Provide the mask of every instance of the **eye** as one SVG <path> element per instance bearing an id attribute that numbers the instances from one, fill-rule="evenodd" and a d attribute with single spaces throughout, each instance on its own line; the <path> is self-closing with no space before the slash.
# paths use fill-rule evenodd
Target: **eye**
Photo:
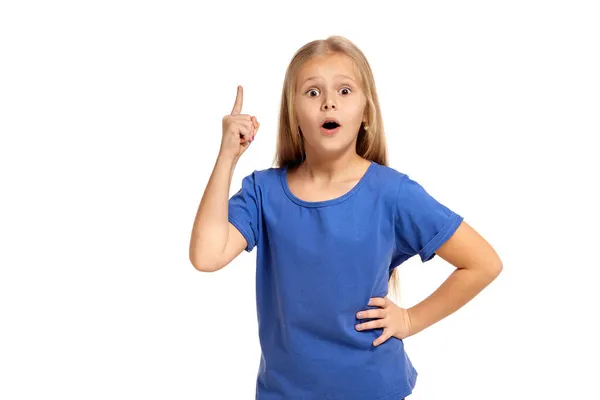
<path id="1" fill-rule="evenodd" d="M 309 94 L 309 97 L 316 97 L 311 95 L 308 93 L 314 92 L 318 92 L 318 90 L 313 88 L 307 91 L 306 94 Z M 352 91 L 350 87 L 346 86 L 345 86 L 340 90 L 348 90 L 350 92 Z"/>

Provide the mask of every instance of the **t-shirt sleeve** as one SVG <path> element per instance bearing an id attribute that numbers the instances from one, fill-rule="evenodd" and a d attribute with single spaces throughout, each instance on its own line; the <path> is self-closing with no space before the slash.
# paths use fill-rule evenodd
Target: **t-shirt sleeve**
<path id="1" fill-rule="evenodd" d="M 408 259 L 418 253 L 423 263 L 434 258 L 436 250 L 449 239 L 463 221 L 463 217 L 442 204 L 433 197 L 418 183 L 405 174 L 401 180 L 397 199 L 396 210 L 395 229 L 397 249 L 399 253 L 404 254 L 403 258 Z"/>
<path id="2" fill-rule="evenodd" d="M 242 179 L 241 189 L 231 197 L 228 202 L 228 219 L 230 223 L 234 225 L 245 238 L 248 246 L 244 249 L 249 253 L 258 243 L 259 232 L 258 229 L 259 225 L 258 220 L 259 210 L 258 191 L 256 185 L 256 171 Z"/>

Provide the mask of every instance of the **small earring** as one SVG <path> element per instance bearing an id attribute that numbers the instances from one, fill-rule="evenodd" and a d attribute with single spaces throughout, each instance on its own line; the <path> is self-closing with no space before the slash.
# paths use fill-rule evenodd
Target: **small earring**
<path id="1" fill-rule="evenodd" d="M 364 130 L 367 131 L 369 127 L 367 126 L 369 125 L 364 124 Z"/>

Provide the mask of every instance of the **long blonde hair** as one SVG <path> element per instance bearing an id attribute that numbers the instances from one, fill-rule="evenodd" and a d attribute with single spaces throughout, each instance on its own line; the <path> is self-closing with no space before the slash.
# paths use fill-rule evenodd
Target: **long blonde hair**
<path id="1" fill-rule="evenodd" d="M 333 35 L 324 40 L 314 40 L 304 45 L 294 54 L 286 71 L 283 87 L 280 108 L 276 152 L 274 163 L 276 167 L 287 167 L 292 168 L 302 163 L 305 158 L 303 138 L 297 125 L 292 122 L 296 120 L 295 111 L 293 107 L 294 102 L 296 78 L 299 70 L 305 63 L 314 57 L 337 54 L 342 54 L 347 56 L 352 60 L 367 101 L 365 117 L 367 122 L 368 129 L 364 130 L 364 124 L 360 125 L 356 146 L 356 151 L 359 156 L 385 166 L 388 166 L 386 141 L 381 113 L 373 74 L 370 66 L 362 51 L 351 41 L 341 36 Z M 398 267 L 391 274 L 389 281 L 389 287 L 396 296 L 398 292 Z"/>

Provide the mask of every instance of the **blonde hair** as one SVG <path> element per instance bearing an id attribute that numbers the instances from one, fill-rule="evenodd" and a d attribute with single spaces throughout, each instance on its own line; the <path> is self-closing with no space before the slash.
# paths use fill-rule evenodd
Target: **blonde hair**
<path id="1" fill-rule="evenodd" d="M 362 51 L 351 41 L 341 36 L 333 35 L 324 40 L 314 40 L 304 45 L 294 54 L 286 71 L 281 98 L 276 149 L 276 154 L 274 162 L 276 167 L 287 167 L 292 168 L 302 163 L 305 158 L 303 138 L 295 122 L 294 98 L 297 74 L 300 68 L 308 61 L 315 57 L 338 54 L 345 55 L 351 59 L 367 101 L 365 115 L 367 130 L 364 129 L 364 124 L 360 125 L 356 146 L 356 153 L 365 159 L 373 161 L 381 165 L 388 166 L 387 148 L 382 118 L 373 74 L 370 66 Z M 390 276 L 389 285 L 395 296 L 398 292 L 399 272 L 397 267 Z"/>

